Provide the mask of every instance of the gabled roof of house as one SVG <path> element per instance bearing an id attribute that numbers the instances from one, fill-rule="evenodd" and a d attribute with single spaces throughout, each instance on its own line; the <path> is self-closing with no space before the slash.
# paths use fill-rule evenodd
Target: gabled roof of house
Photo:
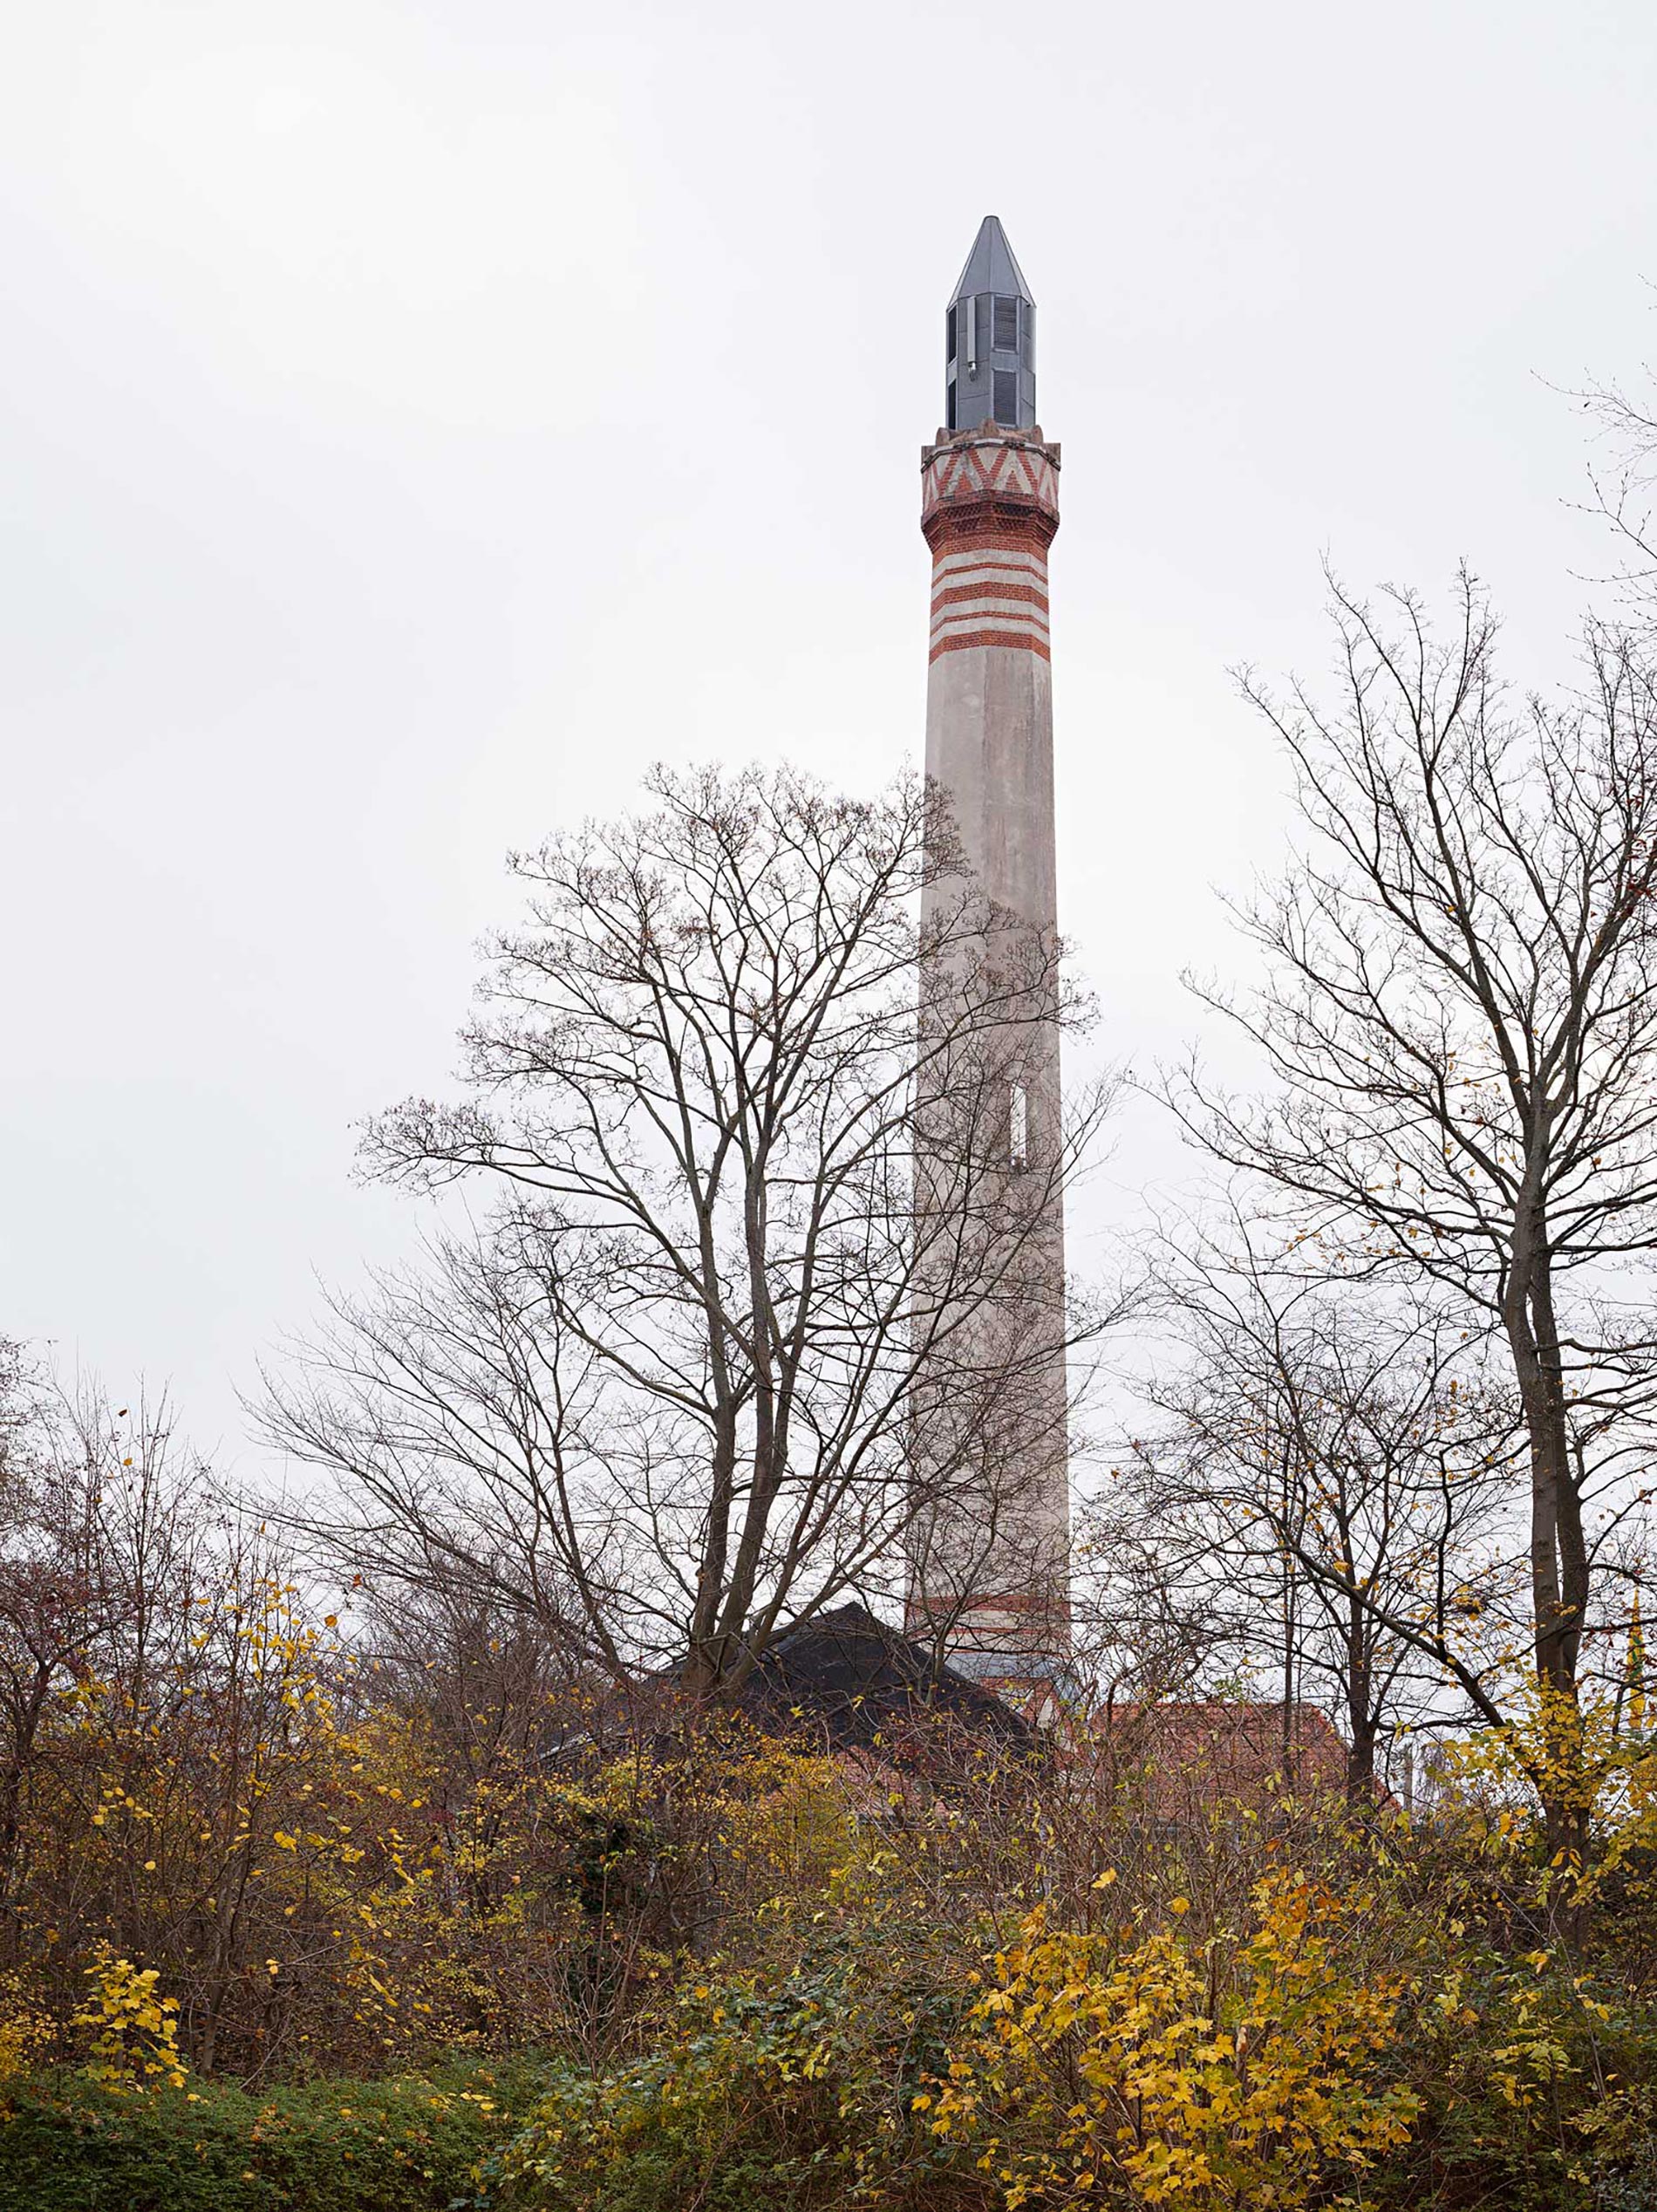
<path id="1" fill-rule="evenodd" d="M 771 1732 L 787 1733 L 798 1727 L 822 1733 L 833 1751 L 896 1746 L 899 1739 L 924 1730 L 953 1732 L 1011 1750 L 1034 1747 L 1037 1731 L 990 1690 L 948 1666 L 936 1664 L 932 1652 L 854 1601 L 813 1615 L 787 1629 L 771 1643 L 735 1701 L 751 1719 Z"/>

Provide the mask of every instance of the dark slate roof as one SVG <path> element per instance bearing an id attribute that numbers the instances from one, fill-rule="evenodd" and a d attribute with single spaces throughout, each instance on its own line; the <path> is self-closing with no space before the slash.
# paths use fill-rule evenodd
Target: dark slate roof
<path id="1" fill-rule="evenodd" d="M 789 1628 L 771 1643 L 736 1701 L 751 1719 L 771 1732 L 787 1733 L 801 1727 L 822 1731 L 834 1750 L 897 1745 L 903 1739 L 932 1728 L 1010 1748 L 1035 1745 L 1036 1731 L 991 1691 L 946 1665 L 937 1668 L 929 1648 L 910 1640 L 856 1603 L 847 1603 Z"/>

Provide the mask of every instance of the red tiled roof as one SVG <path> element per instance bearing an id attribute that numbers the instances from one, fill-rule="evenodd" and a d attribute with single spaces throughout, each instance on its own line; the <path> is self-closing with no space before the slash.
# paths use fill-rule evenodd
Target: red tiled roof
<path id="1" fill-rule="evenodd" d="M 1121 1786 L 1142 1788 L 1156 1809 L 1171 1813 L 1231 1798 L 1244 1800 L 1284 1791 L 1345 1790 L 1347 1749 L 1325 1713 L 1308 1704 L 1213 1700 L 1107 1705 L 1094 1709 L 1074 1731 L 1076 1753 L 1092 1756 Z"/>

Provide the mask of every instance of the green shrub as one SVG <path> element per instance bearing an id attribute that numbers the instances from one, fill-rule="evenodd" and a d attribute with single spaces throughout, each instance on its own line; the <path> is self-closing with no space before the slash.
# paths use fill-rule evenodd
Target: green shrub
<path id="1" fill-rule="evenodd" d="M 1409 2146 L 1374 2170 L 1370 2202 L 1406 2212 L 1422 2205 L 1500 2207 L 1512 2212 L 1653 2212 L 1657 2193 L 1657 2007 L 1620 1984 L 1610 1958 L 1591 1972 L 1559 1948 L 1498 1953 L 1453 1926 L 1444 1932 L 1439 1969 L 1425 1984 L 1415 2021 L 1403 2026 L 1391 2063 L 1420 2095 L 1420 2115 Z"/>
<path id="2" fill-rule="evenodd" d="M 562 2069 L 501 2160 L 502 2204 L 526 2212 L 676 2212 L 690 2203 L 704 2212 L 835 2212 L 845 2208 L 937 2204 L 958 2160 L 919 2123 L 912 2107 L 923 2084 L 944 2063 L 961 2001 L 895 1949 L 884 1955 L 842 1936 L 820 1939 L 785 1976 L 769 1983 L 757 1972 L 727 1973 L 686 1990 L 648 2052 L 633 2064 L 598 2074 Z"/>
<path id="3" fill-rule="evenodd" d="M 190 2088 L 120 2094 L 76 2073 L 39 2074 L 10 2085 L 8 2117 L 0 2120 L 0 2212 L 441 2212 L 479 2198 L 473 2173 L 523 2113 L 545 2077 L 522 2065 L 379 2081 L 328 2080 L 254 2095 L 231 2084 L 196 2080 Z"/>

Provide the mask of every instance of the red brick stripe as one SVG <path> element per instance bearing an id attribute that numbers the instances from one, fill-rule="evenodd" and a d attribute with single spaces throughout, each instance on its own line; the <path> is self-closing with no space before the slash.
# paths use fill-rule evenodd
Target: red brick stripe
<path id="1" fill-rule="evenodd" d="M 1048 610 L 1048 593 L 1046 587 L 1031 582 L 1015 583 L 1006 580 L 1006 574 L 953 571 L 947 584 L 934 588 L 931 604 L 934 616 L 953 603 L 991 597 L 999 599 L 1029 604 L 1046 614 Z"/>
<path id="2" fill-rule="evenodd" d="M 932 645 L 929 653 L 929 664 L 946 652 L 991 645 L 1004 645 L 1028 651 L 1050 662 L 1051 652 L 1046 640 L 1030 632 L 986 629 L 945 637 Z"/>

